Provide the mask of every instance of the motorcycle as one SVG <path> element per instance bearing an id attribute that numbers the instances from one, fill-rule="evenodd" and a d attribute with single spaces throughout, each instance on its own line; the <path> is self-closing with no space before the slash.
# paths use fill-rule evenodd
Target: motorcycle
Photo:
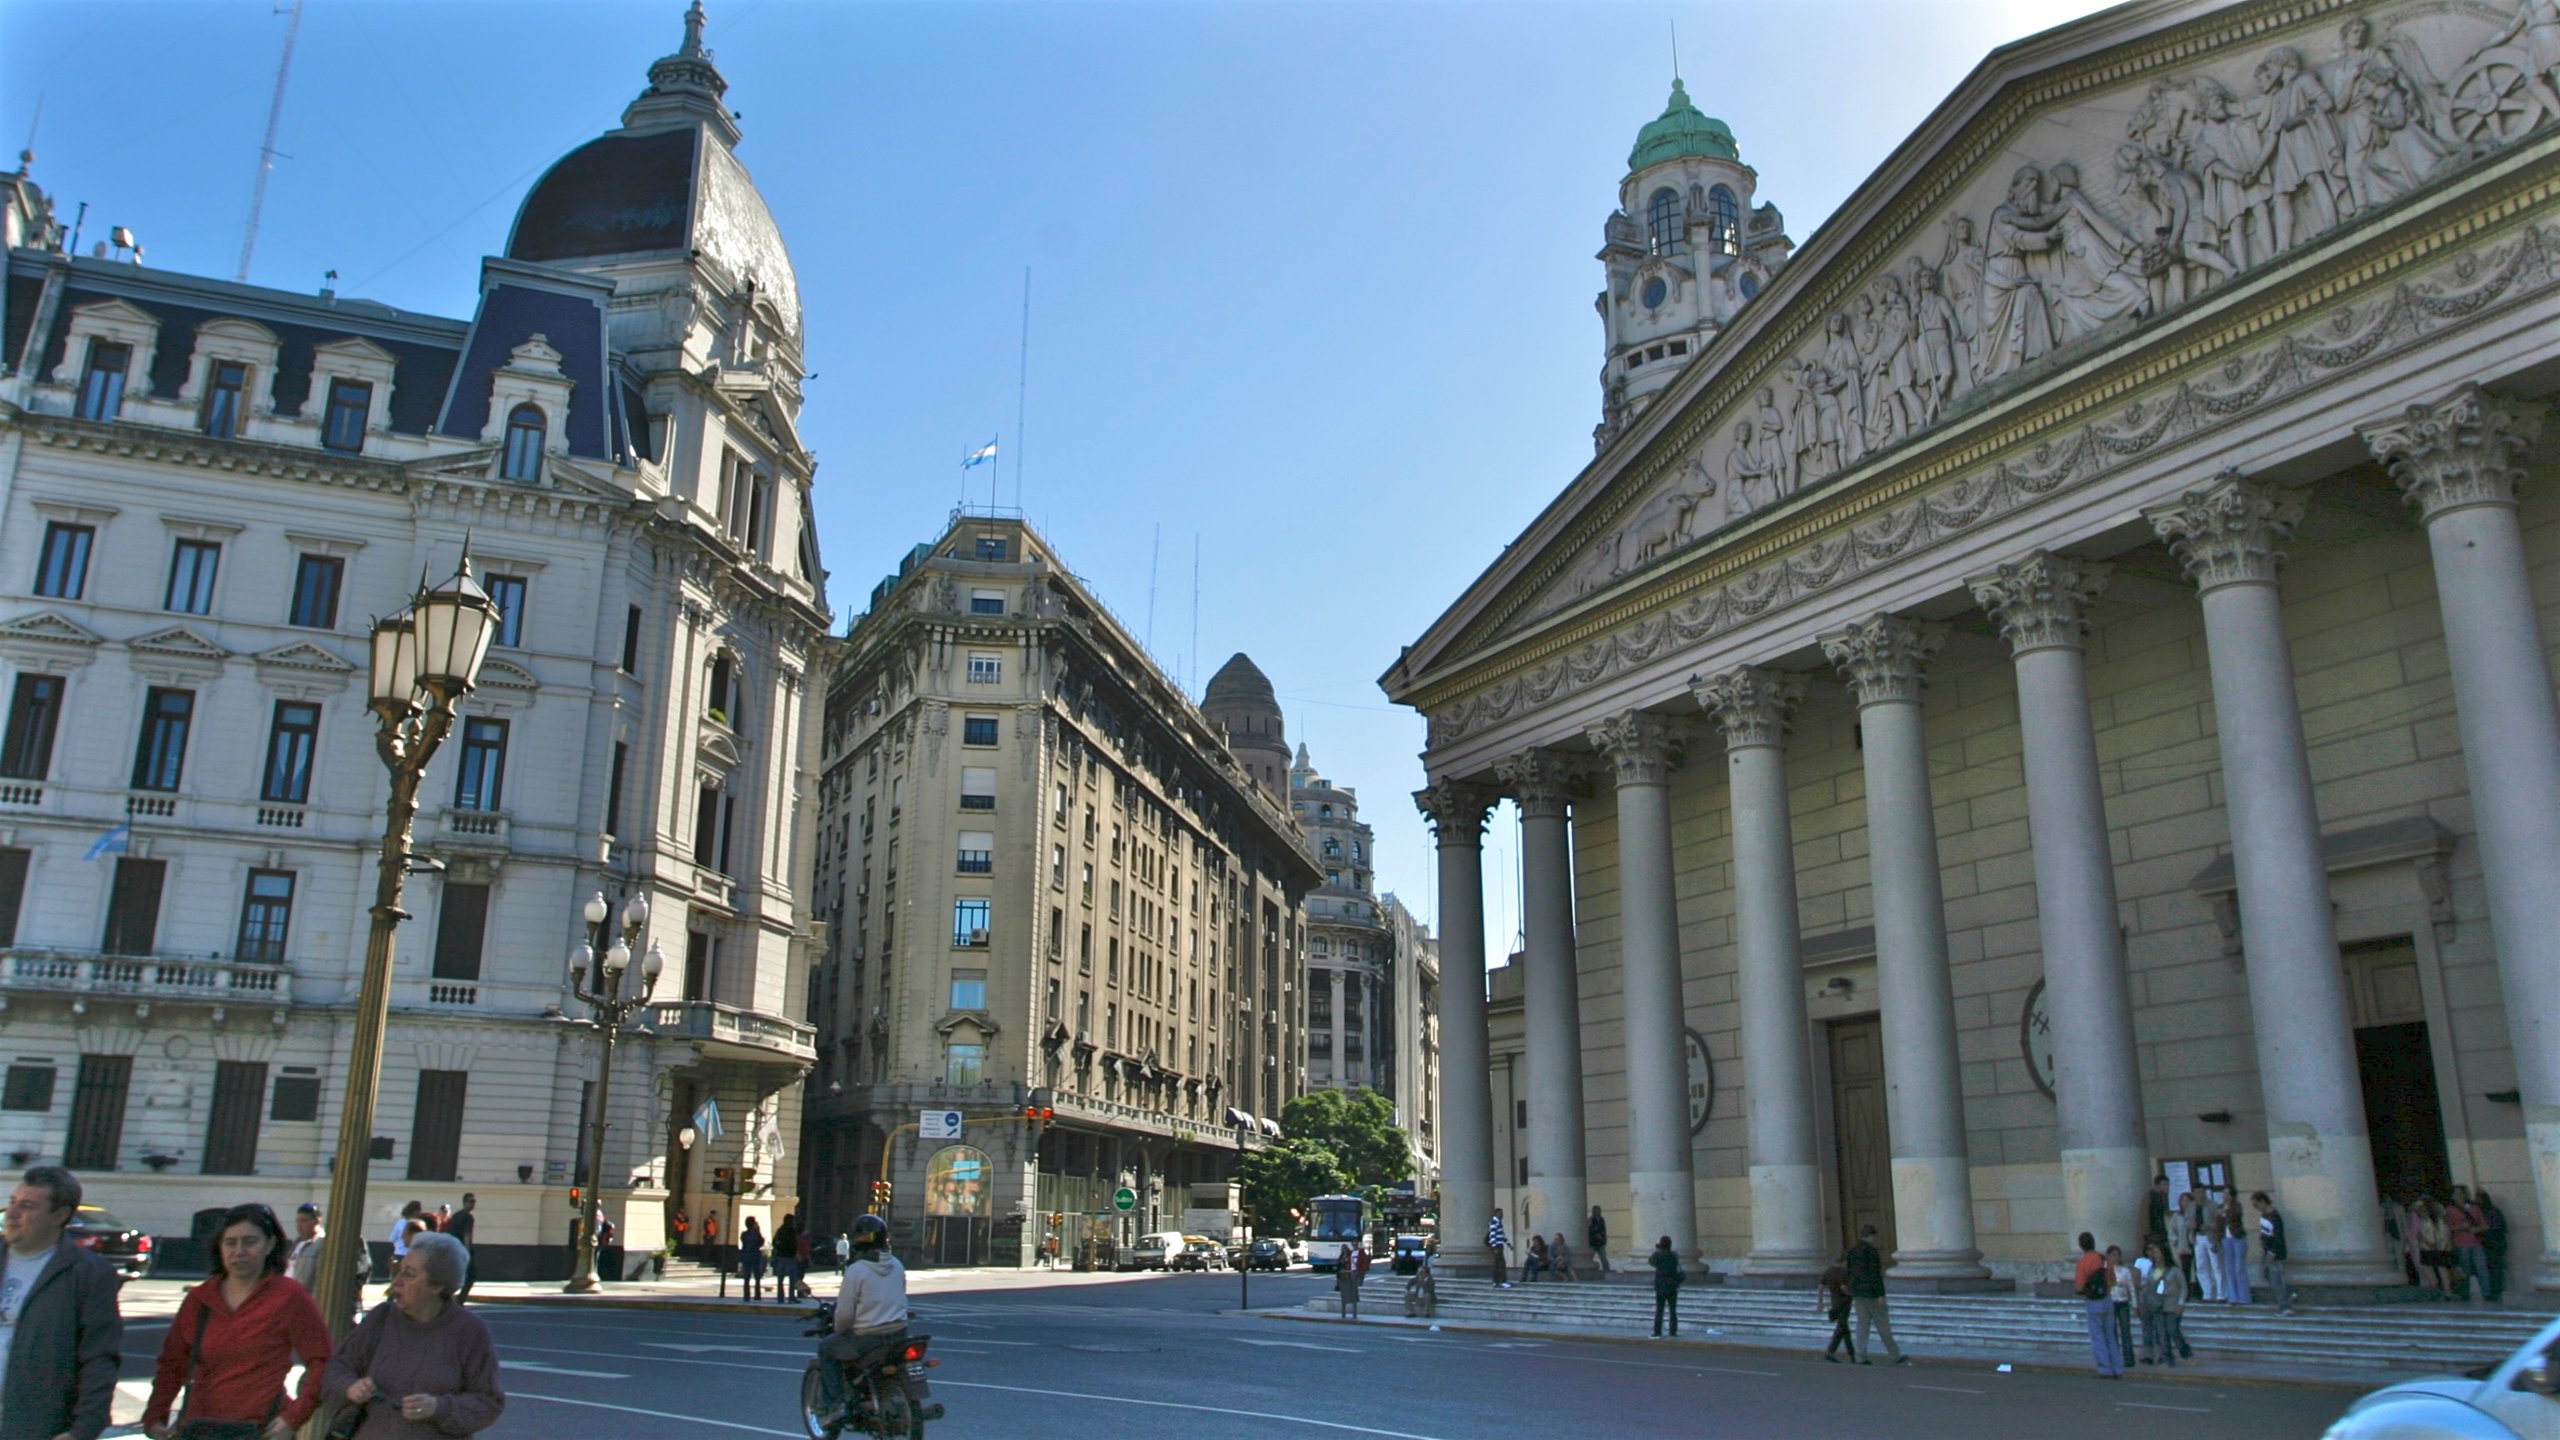
<path id="1" fill-rule="evenodd" d="M 940 1363 L 927 1357 L 930 1335 L 898 1334 L 864 1355 L 858 1364 L 847 1366 L 822 1354 L 812 1359 L 804 1372 L 801 1394 L 804 1427 L 809 1440 L 836 1440 L 848 1434 L 860 1434 L 878 1440 L 922 1440 L 926 1421 L 942 1419 L 945 1407 L 930 1400 L 927 1371 Z M 819 1300 L 804 1336 L 819 1337 L 833 1334 L 835 1301 Z M 831 1408 L 826 1399 L 827 1368 L 832 1365 L 842 1371 L 843 1406 Z"/>

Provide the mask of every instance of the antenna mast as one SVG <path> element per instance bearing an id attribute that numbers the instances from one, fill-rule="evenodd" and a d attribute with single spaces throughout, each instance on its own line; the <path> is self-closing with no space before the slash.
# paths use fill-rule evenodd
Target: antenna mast
<path id="1" fill-rule="evenodd" d="M 245 230 L 243 246 L 235 279 L 244 283 L 249 279 L 252 258 L 260 223 L 264 196 L 273 161 L 289 74 L 305 0 L 292 0 L 287 29 L 278 68 Z"/>

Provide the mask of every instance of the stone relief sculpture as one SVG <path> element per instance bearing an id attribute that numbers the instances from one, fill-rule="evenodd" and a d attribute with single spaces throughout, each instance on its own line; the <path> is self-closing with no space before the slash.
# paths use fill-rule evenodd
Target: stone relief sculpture
<path id="1" fill-rule="evenodd" d="M 1575 566 L 1546 609 L 1587 593 L 1715 528 L 1696 524 L 1700 499 L 1721 481 L 1724 521 L 1746 516 L 1935 425 L 1972 390 L 2022 373 L 2089 336 L 2169 310 L 2368 211 L 2394 202 L 2444 171 L 2560 118 L 2560 0 L 2523 0 L 2495 32 L 2465 10 L 2430 6 L 2379 19 L 2357 16 L 2341 25 L 2335 54 L 2315 63 L 2299 44 L 2276 45 L 2237 74 L 2187 73 L 2153 80 L 2123 121 L 2123 137 L 2088 158 L 2113 172 L 2094 195 L 2071 155 L 2018 165 L 1987 212 L 1945 216 L 1935 256 L 1916 252 L 1876 274 L 1823 320 L 1819 337 L 1789 358 L 1708 444 L 1720 457 L 1685 462 L 1694 475 L 1670 482 Z"/>

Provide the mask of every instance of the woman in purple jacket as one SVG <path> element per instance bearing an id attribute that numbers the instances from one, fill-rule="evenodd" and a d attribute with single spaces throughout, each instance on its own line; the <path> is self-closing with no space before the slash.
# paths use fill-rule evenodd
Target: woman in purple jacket
<path id="1" fill-rule="evenodd" d="M 496 1423 L 505 1406 L 497 1359 L 486 1323 L 455 1300 L 469 1265 L 468 1252 L 454 1237 L 433 1233 L 417 1236 L 393 1273 L 390 1299 L 370 1312 L 330 1359 L 323 1393 L 365 1409 L 362 1440 L 433 1440 L 476 1433 Z"/>

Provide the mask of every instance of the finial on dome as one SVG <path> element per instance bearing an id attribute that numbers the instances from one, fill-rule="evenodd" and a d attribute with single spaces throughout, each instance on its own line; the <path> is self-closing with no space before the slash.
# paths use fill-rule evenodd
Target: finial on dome
<path id="1" fill-rule="evenodd" d="M 703 33 L 706 17 L 700 0 L 692 0 L 684 18 L 685 36 L 678 54 L 688 58 L 703 58 L 706 54 L 703 42 Z"/>

